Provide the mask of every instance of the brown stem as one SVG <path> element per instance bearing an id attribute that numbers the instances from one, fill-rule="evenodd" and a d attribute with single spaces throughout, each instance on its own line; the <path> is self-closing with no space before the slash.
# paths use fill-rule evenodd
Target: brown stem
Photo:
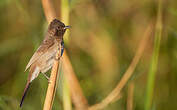
<path id="1" fill-rule="evenodd" d="M 66 52 L 65 51 L 63 58 L 63 65 L 64 69 L 63 69 L 65 74 L 64 74 L 67 79 L 68 80 L 71 93 L 73 102 L 77 110 L 86 110 L 88 107 L 87 101 L 82 92 L 82 90 L 79 83 L 77 79 L 77 77 L 76 77 L 71 64 L 67 55 L 66 56 Z"/>
<path id="2" fill-rule="evenodd" d="M 138 63 L 142 55 L 146 45 L 148 41 L 148 39 L 151 33 L 152 29 L 152 25 L 150 24 L 146 30 L 144 36 L 141 41 L 138 49 L 135 55 L 135 56 L 132 61 L 129 67 L 122 78 L 121 79 L 120 81 L 112 92 L 103 100 L 101 102 L 90 107 L 89 110 L 99 110 L 104 108 L 109 104 L 114 101 L 115 101 L 115 97 L 116 99 L 120 94 L 120 92 L 125 85 L 132 75 L 136 66 Z"/>
<path id="3" fill-rule="evenodd" d="M 57 18 L 54 8 L 53 3 L 52 5 L 52 0 L 42 0 L 42 4 L 44 11 L 45 16 L 49 24 L 54 18 Z"/>
<path id="4" fill-rule="evenodd" d="M 127 110 L 133 110 L 133 99 L 134 87 L 134 83 L 132 82 L 128 85 L 128 89 L 127 100 Z"/>
<path id="5" fill-rule="evenodd" d="M 43 108 L 43 110 L 52 110 L 53 100 L 55 95 L 56 87 L 58 73 L 59 63 L 60 60 L 59 59 L 60 52 L 59 49 L 56 55 L 56 60 L 54 62 L 51 73 L 49 82 L 46 96 Z"/>

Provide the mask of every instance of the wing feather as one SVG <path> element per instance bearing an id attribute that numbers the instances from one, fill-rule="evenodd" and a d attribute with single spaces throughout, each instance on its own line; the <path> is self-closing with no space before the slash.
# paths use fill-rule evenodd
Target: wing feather
<path id="1" fill-rule="evenodd" d="M 45 39 L 37 50 L 31 58 L 29 62 L 26 67 L 25 71 L 38 59 L 45 54 L 50 47 L 54 44 L 54 39 L 50 38 L 51 39 Z"/>

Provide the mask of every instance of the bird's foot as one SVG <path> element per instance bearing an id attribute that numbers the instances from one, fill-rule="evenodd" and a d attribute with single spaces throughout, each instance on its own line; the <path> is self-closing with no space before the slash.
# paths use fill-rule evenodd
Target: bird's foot
<path id="1" fill-rule="evenodd" d="M 50 79 L 49 78 L 48 83 L 51 83 Z"/>
<path id="2" fill-rule="evenodd" d="M 62 57 L 60 55 L 57 59 L 56 57 L 53 59 L 59 61 Z"/>

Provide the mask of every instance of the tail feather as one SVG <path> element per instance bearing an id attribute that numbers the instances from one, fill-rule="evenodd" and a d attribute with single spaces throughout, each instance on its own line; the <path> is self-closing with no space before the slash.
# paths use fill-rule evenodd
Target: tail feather
<path id="1" fill-rule="evenodd" d="M 20 107 L 22 107 L 23 102 L 29 88 L 30 84 L 30 82 L 27 82 L 26 87 L 25 87 L 23 95 L 20 103 Z"/>

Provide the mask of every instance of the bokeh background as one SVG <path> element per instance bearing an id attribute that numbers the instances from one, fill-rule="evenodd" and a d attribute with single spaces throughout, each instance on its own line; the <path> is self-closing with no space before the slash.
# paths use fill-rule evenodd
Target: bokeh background
<path id="1" fill-rule="evenodd" d="M 68 54 L 77 77 L 89 104 L 91 105 L 99 102 L 109 94 L 119 81 L 129 66 L 133 58 L 146 29 L 151 22 L 152 21 L 156 21 L 158 4 L 157 0 L 80 0 L 69 0 L 69 23 L 72 27 L 69 34 L 65 40 L 65 49 Z M 19 102 L 25 86 L 28 72 L 24 72 L 25 67 L 32 55 L 40 44 L 43 38 L 47 28 L 47 22 L 44 14 L 42 5 L 40 0 L 1 0 L 0 3 L 0 80 L 0 110 L 15 110 L 19 109 Z M 159 57 L 155 79 L 154 92 L 152 102 L 152 110 L 177 110 L 177 20 L 177 1 L 173 0 L 174 1 L 164 1 L 162 7 L 162 21 L 163 27 L 160 45 Z M 151 63 L 151 58 L 153 53 L 154 41 L 154 35 L 155 31 L 153 31 L 151 35 L 140 62 L 139 62 L 133 75 L 121 93 L 122 95 L 121 99 L 109 105 L 105 110 L 127 110 L 127 101 L 128 85 L 132 82 L 134 86 L 133 95 L 133 110 L 140 110 L 144 109 L 148 75 Z M 22 110 L 38 110 L 42 109 L 45 97 L 48 82 L 42 74 L 37 79 L 33 81 L 32 85 L 27 95 Z M 62 79 L 63 81 L 62 75 L 55 100 L 53 110 L 62 110 Z M 61 7 L 61 3 L 55 1 L 55 9 L 57 10 Z"/>

